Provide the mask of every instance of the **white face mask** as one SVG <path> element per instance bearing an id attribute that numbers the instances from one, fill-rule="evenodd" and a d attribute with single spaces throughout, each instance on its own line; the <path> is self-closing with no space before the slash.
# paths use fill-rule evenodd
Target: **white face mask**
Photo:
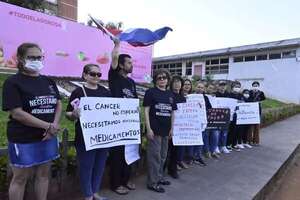
<path id="1" fill-rule="evenodd" d="M 257 86 L 251 88 L 254 90 L 258 90 L 261 89 Z"/>
<path id="2" fill-rule="evenodd" d="M 36 61 L 26 60 L 25 61 L 25 65 L 24 67 L 30 70 L 35 72 L 39 72 L 44 66 L 42 62 L 43 61 L 34 60 Z"/>
<path id="3" fill-rule="evenodd" d="M 234 92 L 239 93 L 241 89 L 240 87 L 234 87 L 233 90 Z"/>
<path id="4" fill-rule="evenodd" d="M 246 98 L 249 98 L 251 96 L 248 94 L 244 94 L 245 99 Z"/>

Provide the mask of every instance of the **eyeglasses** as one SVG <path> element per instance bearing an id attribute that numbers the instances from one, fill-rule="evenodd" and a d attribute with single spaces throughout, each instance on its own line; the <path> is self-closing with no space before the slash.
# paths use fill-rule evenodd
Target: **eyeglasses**
<path id="1" fill-rule="evenodd" d="M 93 77 L 97 77 L 95 76 L 100 77 L 102 76 L 102 73 L 98 72 L 99 73 L 95 72 L 89 72 L 88 74 Z"/>
<path id="2" fill-rule="evenodd" d="M 44 60 L 44 56 L 27 56 L 26 59 L 32 61 L 40 61 Z"/>
<path id="3" fill-rule="evenodd" d="M 158 80 L 166 80 L 167 78 L 167 76 L 159 76 L 155 79 Z"/>

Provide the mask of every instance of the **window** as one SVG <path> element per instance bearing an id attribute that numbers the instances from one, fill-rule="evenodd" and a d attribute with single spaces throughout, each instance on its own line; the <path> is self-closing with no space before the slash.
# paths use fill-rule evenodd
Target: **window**
<path id="1" fill-rule="evenodd" d="M 296 56 L 296 50 L 291 50 L 293 51 L 286 51 L 282 52 L 282 58 L 295 58 Z"/>
<path id="2" fill-rule="evenodd" d="M 269 59 L 281 59 L 281 53 L 270 53 L 269 55 Z"/>
<path id="3" fill-rule="evenodd" d="M 256 58 L 257 61 L 262 60 L 267 60 L 268 59 L 268 55 L 266 54 L 260 54 L 262 55 L 257 55 Z"/>
<path id="4" fill-rule="evenodd" d="M 181 76 L 182 74 L 182 63 L 163 63 L 161 64 L 157 64 L 153 66 L 156 67 L 152 69 L 155 69 L 153 70 L 163 68 L 169 70 L 169 71 L 172 75 L 176 74 Z"/>
<path id="5" fill-rule="evenodd" d="M 188 76 L 192 75 L 192 62 L 186 62 L 186 75 Z"/>
<path id="6" fill-rule="evenodd" d="M 254 55 L 252 56 L 245 56 L 245 62 L 255 61 L 255 56 Z"/>
<path id="7" fill-rule="evenodd" d="M 228 72 L 228 66 L 229 60 L 228 56 L 227 58 L 222 57 L 224 58 L 213 59 L 209 60 L 206 60 L 205 74 L 207 75 L 208 74 L 227 74 Z"/>
<path id="8" fill-rule="evenodd" d="M 244 57 L 242 56 L 237 56 L 239 57 L 234 57 L 234 60 L 232 61 L 237 62 L 243 62 L 244 61 Z"/>

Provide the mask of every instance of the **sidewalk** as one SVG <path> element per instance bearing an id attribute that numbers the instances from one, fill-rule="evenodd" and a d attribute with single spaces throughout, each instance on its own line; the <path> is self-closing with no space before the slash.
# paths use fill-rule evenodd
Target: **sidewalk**
<path id="1" fill-rule="evenodd" d="M 102 194 L 112 200 L 186 200 L 245 200 L 252 199 L 256 194 L 268 181 L 293 151 L 300 142 L 300 114 L 284 121 L 277 123 L 261 130 L 261 136 L 262 144 L 260 147 L 256 147 L 238 152 L 234 152 L 228 155 L 223 155 L 219 160 L 211 159 L 207 161 L 208 167 L 202 167 L 195 165 L 190 168 L 180 172 L 180 179 L 177 180 L 167 177 L 172 182 L 172 186 L 165 186 L 166 193 L 160 194 L 147 190 L 145 185 L 146 181 L 146 176 L 139 177 L 136 181 L 137 190 L 125 196 L 120 196 L 108 190 L 103 190 Z"/>

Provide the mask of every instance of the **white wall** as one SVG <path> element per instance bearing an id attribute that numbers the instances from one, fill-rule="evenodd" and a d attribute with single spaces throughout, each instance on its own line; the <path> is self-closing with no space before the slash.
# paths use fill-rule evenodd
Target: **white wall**
<path id="1" fill-rule="evenodd" d="M 287 59 L 281 59 L 260 61 L 233 63 L 229 63 L 229 73 L 228 80 L 239 80 L 244 83 L 244 87 L 248 87 L 247 85 L 251 83 L 251 81 L 259 79 L 262 84 L 262 88 L 267 96 L 271 98 L 277 99 L 286 102 L 291 103 L 295 103 L 300 104 L 300 59 L 298 62 L 296 58 L 291 58 Z"/>

